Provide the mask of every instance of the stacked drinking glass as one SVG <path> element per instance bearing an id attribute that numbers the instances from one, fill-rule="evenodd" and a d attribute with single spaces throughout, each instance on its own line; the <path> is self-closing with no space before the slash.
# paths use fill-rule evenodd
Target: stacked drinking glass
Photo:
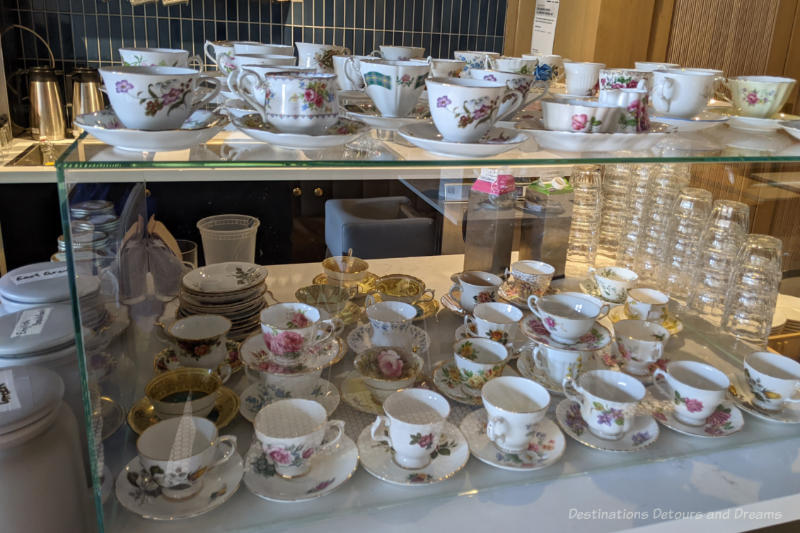
<path id="1" fill-rule="evenodd" d="M 599 166 L 591 165 L 574 166 L 570 181 L 574 194 L 574 203 L 566 258 L 565 275 L 569 277 L 584 278 L 588 276 L 589 268 L 594 266 L 597 250 L 598 237 L 601 218 L 601 171 Z"/>
<path id="2" fill-rule="evenodd" d="M 598 239 L 597 255 L 595 261 L 595 266 L 599 267 L 615 265 L 621 236 L 625 227 L 628 197 L 630 193 L 632 181 L 632 175 L 630 165 L 625 164 L 605 165 L 602 183 L 602 213 Z"/>
<path id="3" fill-rule="evenodd" d="M 628 195 L 625 210 L 626 214 L 622 220 L 622 232 L 620 236 L 616 259 L 616 264 L 626 268 L 633 269 L 638 248 L 640 230 L 649 200 L 651 176 L 657 171 L 657 166 L 650 164 L 642 164 L 633 166 L 630 185 L 630 191 Z"/>

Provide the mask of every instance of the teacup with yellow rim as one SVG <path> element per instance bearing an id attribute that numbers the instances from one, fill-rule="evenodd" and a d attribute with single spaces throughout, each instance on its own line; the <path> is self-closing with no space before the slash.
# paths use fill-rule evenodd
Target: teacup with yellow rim
<path id="1" fill-rule="evenodd" d="M 375 289 L 371 294 L 377 293 L 382 301 L 398 301 L 410 304 L 427 302 L 433 300 L 434 296 L 434 290 L 426 287 L 425 283 L 420 279 L 413 276 L 402 274 L 391 274 L 379 278 L 375 284 Z"/>
<path id="2" fill-rule="evenodd" d="M 162 373 L 152 379 L 145 388 L 145 394 L 152 404 L 156 414 L 161 420 L 187 414 L 200 417 L 206 416 L 213 410 L 222 381 L 214 369 L 184 367 Z"/>

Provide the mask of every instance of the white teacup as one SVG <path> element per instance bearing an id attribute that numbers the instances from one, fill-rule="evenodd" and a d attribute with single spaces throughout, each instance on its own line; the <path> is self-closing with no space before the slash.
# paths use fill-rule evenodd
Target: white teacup
<path id="1" fill-rule="evenodd" d="M 537 367 L 543 370 L 552 382 L 560 384 L 566 376 L 570 376 L 574 378 L 578 376 L 584 369 L 584 361 L 590 359 L 591 354 L 576 350 L 569 350 L 556 348 L 538 344 L 532 350 L 531 355 Z"/>
<path id="2" fill-rule="evenodd" d="M 655 289 L 641 288 L 629 289 L 625 307 L 625 313 L 629 319 L 654 321 L 660 323 L 668 318 L 668 307 L 669 297 L 665 294 Z"/>
<path id="3" fill-rule="evenodd" d="M 657 113 L 669 116 L 683 118 L 690 118 L 695 116 L 704 109 L 712 95 L 715 76 L 712 72 L 696 71 L 687 71 L 679 69 L 666 69 L 653 72 L 653 86 L 650 96 L 650 102 L 653 108 Z"/>
<path id="4" fill-rule="evenodd" d="M 535 73 L 536 79 L 544 81 L 559 81 L 563 80 L 564 74 L 564 61 L 560 55 L 537 55 L 523 54 L 522 59 L 536 59 L 538 62 Z"/>
<path id="5" fill-rule="evenodd" d="M 317 401 L 302 399 L 287 399 L 274 402 L 262 408 L 256 416 L 253 423 L 256 437 L 268 459 L 272 462 L 278 475 L 286 479 L 292 479 L 308 473 L 312 466 L 312 460 L 315 455 L 336 448 L 344 432 L 345 422 L 340 420 L 328 420 L 325 408 Z M 336 435 L 325 440 L 329 430 L 336 430 Z"/>
<path id="6" fill-rule="evenodd" d="M 298 66 L 314 67 L 319 73 L 334 73 L 332 57 L 336 55 L 350 55 L 350 51 L 346 48 L 331 45 L 299 42 L 295 43 L 298 53 Z"/>
<path id="7" fill-rule="evenodd" d="M 755 352 L 745 357 L 744 364 L 745 379 L 754 396 L 753 403 L 762 408 L 769 411 L 778 411 L 784 408 L 786 403 L 800 403 L 800 363 L 780 354 L 769 352 Z"/>
<path id="8" fill-rule="evenodd" d="M 566 79 L 566 86 L 567 94 L 577 96 L 588 96 L 594 94 L 598 86 L 600 69 L 605 68 L 605 64 L 601 63 L 587 62 L 570 62 L 564 64 Z"/>
<path id="9" fill-rule="evenodd" d="M 469 331 L 474 327 L 477 336 L 493 340 L 505 344 L 514 338 L 519 322 L 523 316 L 522 311 L 513 305 L 496 302 L 476 303 L 472 315 L 466 315 L 463 322 Z"/>
<path id="10" fill-rule="evenodd" d="M 151 379 L 145 387 L 145 394 L 153 406 L 155 415 L 162 420 L 174 417 L 179 417 L 189 414 L 194 416 L 205 417 L 213 410 L 222 381 L 216 371 L 210 369 L 189 367 L 180 367 L 157 375 Z"/>
<path id="11" fill-rule="evenodd" d="M 530 260 L 522 260 L 512 263 L 509 270 L 517 285 L 521 285 L 523 290 L 523 294 L 526 298 L 532 294 L 543 295 L 549 287 L 556 269 L 551 265 L 540 261 Z"/>
<path id="12" fill-rule="evenodd" d="M 484 69 L 489 67 L 489 58 L 500 58 L 500 54 L 496 52 L 478 51 L 454 51 L 454 59 L 465 62 L 465 65 L 463 71 L 464 74 L 468 74 L 469 70 L 473 68 L 477 68 Z"/>
<path id="13" fill-rule="evenodd" d="M 190 416 L 184 416 L 161 421 L 145 429 L 137 440 L 136 444 L 139 460 L 143 468 L 141 474 L 143 484 L 152 481 L 161 487 L 163 495 L 168 499 L 181 500 L 191 497 L 203 488 L 203 476 L 210 470 L 228 461 L 236 451 L 237 438 L 232 435 L 219 436 L 218 431 L 213 422 L 205 418 Z M 216 459 L 221 452 L 221 457 Z"/>
<path id="14" fill-rule="evenodd" d="M 703 425 L 709 416 L 724 401 L 726 392 L 730 385 L 729 378 L 721 371 L 707 364 L 694 361 L 674 361 L 667 364 L 666 371 L 658 367 L 653 374 L 653 383 L 674 405 L 674 416 L 683 423 L 696 426 Z M 661 378 L 666 382 L 665 386 Z"/>
<path id="15" fill-rule="evenodd" d="M 416 309 L 408 303 L 393 301 L 376 302 L 372 296 L 368 295 L 366 301 L 366 315 L 372 327 L 371 341 L 375 346 L 392 346 L 407 347 L 410 341 L 409 336 L 409 330 L 416 315 Z"/>
<path id="16" fill-rule="evenodd" d="M 292 303 L 279 303 L 262 310 L 260 316 L 261 326 L 267 348 L 279 364 L 292 364 L 302 361 L 308 349 L 329 339 L 340 332 L 342 328 L 342 322 L 337 318 L 322 320 L 318 309 L 312 306 L 297 302 Z"/>
<path id="17" fill-rule="evenodd" d="M 592 328 L 595 322 L 607 314 L 609 309 L 608 304 L 599 305 L 579 294 L 568 293 L 540 296 L 532 295 L 527 299 L 528 306 L 532 313 L 538 317 L 553 339 L 564 344 L 571 344 L 575 343 Z"/>
<path id="18" fill-rule="evenodd" d="M 216 66 L 218 70 L 226 74 L 235 69 L 233 62 L 234 50 L 233 42 L 228 41 L 206 41 L 204 47 L 205 56 Z"/>
<path id="19" fill-rule="evenodd" d="M 272 44 L 262 43 L 251 41 L 237 41 L 233 43 L 234 55 L 245 54 L 267 56 L 294 56 L 294 47 L 290 45 Z"/>
<path id="20" fill-rule="evenodd" d="M 188 68 L 165 67 L 111 67 L 99 69 L 112 109 L 126 128 L 141 130 L 167 130 L 178 129 L 193 112 L 215 98 L 220 90 L 220 80 L 214 77 Z M 215 88 L 201 99 L 194 100 L 200 82 L 211 84 Z"/>
<path id="21" fill-rule="evenodd" d="M 646 88 L 620 88 L 618 89 L 607 89 L 600 91 L 599 102 L 606 105 L 613 105 L 620 108 L 620 114 L 617 132 L 632 133 L 638 133 L 650 130 L 650 123 L 648 115 L 648 92 Z"/>
<path id="22" fill-rule="evenodd" d="M 247 93 L 250 97 L 255 99 L 262 108 L 266 105 L 269 92 L 269 87 L 266 82 L 266 75 L 281 72 L 299 72 L 314 73 L 315 69 L 307 67 L 285 66 L 273 66 L 263 65 L 256 63 L 249 63 L 239 65 L 229 73 L 226 80 L 229 90 L 246 103 L 243 93 Z M 252 113 L 252 106 L 247 105 L 251 109 L 250 113 Z"/>
<path id="23" fill-rule="evenodd" d="M 371 426 L 371 435 L 373 440 L 389 444 L 394 451 L 393 459 L 401 468 L 412 469 L 423 468 L 431 462 L 431 453 L 437 449 L 445 421 L 450 411 L 449 403 L 441 394 L 425 389 L 413 388 L 399 391 L 392 394 L 383 402 L 383 410 L 387 416 L 378 416 Z"/>
<path id="24" fill-rule="evenodd" d="M 496 292 L 502 283 L 502 279 L 500 277 L 490 273 L 478 271 L 466 271 L 450 277 L 454 283 L 449 292 L 450 297 L 455 299 L 453 292 L 459 289 L 461 293 L 459 303 L 464 310 L 471 313 L 473 311 L 476 304 L 490 302 L 494 301 L 496 297 Z"/>
<path id="25" fill-rule="evenodd" d="M 190 56 L 188 51 L 180 49 L 158 48 L 119 48 L 120 57 L 124 66 L 162 66 L 186 68 L 190 67 L 202 70 L 203 62 L 199 56 L 195 55 Z"/>
<path id="26" fill-rule="evenodd" d="M 432 77 L 459 77 L 464 70 L 466 65 L 465 61 L 453 59 L 445 59 L 428 57 L 428 61 L 430 65 L 430 73 Z"/>
<path id="27" fill-rule="evenodd" d="M 459 372 L 463 392 L 471 396 L 478 396 L 484 384 L 502 374 L 510 355 L 508 348 L 504 344 L 485 338 L 467 338 L 458 341 L 453 346 L 455 365 Z"/>
<path id="28" fill-rule="evenodd" d="M 668 331 L 659 324 L 641 320 L 620 320 L 614 324 L 615 339 L 619 352 L 625 360 L 625 368 L 628 373 L 639 375 L 648 374 L 649 365 L 657 361 L 663 357 L 664 350 L 670 336 Z"/>
<path id="29" fill-rule="evenodd" d="M 640 89 L 649 90 L 652 84 L 652 72 L 644 70 L 625 69 L 617 68 L 605 68 L 600 70 L 598 83 L 599 85 L 599 94 L 602 98 L 603 91 L 614 89 Z"/>
<path id="30" fill-rule="evenodd" d="M 334 72 L 337 76 L 336 80 L 339 89 L 345 91 L 360 90 L 364 88 L 364 83 L 359 70 L 359 62 L 363 59 L 369 59 L 370 56 L 351 56 L 335 55 L 333 58 Z"/>
<path id="31" fill-rule="evenodd" d="M 185 317 L 177 320 L 168 328 L 167 333 L 175 340 L 177 347 L 176 353 L 178 360 L 182 366 L 207 368 L 214 369 L 225 359 L 226 351 L 225 337 L 232 327 L 231 320 L 221 315 L 202 314 Z"/>
<path id="32" fill-rule="evenodd" d="M 486 430 L 487 437 L 500 449 L 508 453 L 517 453 L 527 450 L 530 443 L 534 426 L 543 419 L 550 402 L 550 394 L 543 386 L 531 380 L 515 376 L 500 376 L 485 385 L 480 393 L 488 418 Z"/>
<path id="33" fill-rule="evenodd" d="M 425 58 L 425 49 L 421 47 L 388 45 L 379 45 L 379 50 L 375 50 L 369 55 L 387 60 L 404 61 L 415 59 Z"/>
<path id="34" fill-rule="evenodd" d="M 636 70 L 648 72 L 652 72 L 656 70 L 675 69 L 680 68 L 680 64 L 662 62 L 658 62 L 636 61 L 635 66 Z"/>
<path id="35" fill-rule="evenodd" d="M 601 296 L 605 299 L 614 302 L 623 302 L 627 298 L 628 290 L 634 287 L 638 279 L 638 275 L 633 271 L 627 268 L 611 266 L 597 269 L 591 269 L 594 273 L 594 278 Z"/>
<path id="36" fill-rule="evenodd" d="M 639 380 L 622 372 L 607 370 L 593 370 L 581 374 L 578 378 L 566 377 L 563 382 L 564 393 L 571 400 L 580 404 L 581 416 L 592 433 L 601 438 L 609 440 L 620 440 L 630 429 L 640 401 L 644 398 L 646 390 Z"/>
<path id="37" fill-rule="evenodd" d="M 365 91 L 383 116 L 390 117 L 405 117 L 410 113 L 416 104 L 425 86 L 425 80 L 428 75 L 430 68 L 429 64 L 418 61 L 392 61 L 380 59 L 363 59 L 359 61 L 361 75 L 365 85 Z"/>
<path id="38" fill-rule="evenodd" d="M 322 261 L 322 267 L 329 284 L 348 284 L 357 283 L 365 278 L 368 272 L 369 264 L 360 258 L 349 256 L 332 256 Z"/>
<path id="39" fill-rule="evenodd" d="M 728 88 L 732 96 L 731 101 L 737 114 L 745 116 L 764 118 L 769 118 L 779 112 L 788 99 L 797 81 L 790 78 L 770 76 L 738 76 L 727 80 L 725 84 Z"/>
<path id="40" fill-rule="evenodd" d="M 518 110 L 524 104 L 529 104 L 539 100 L 548 94 L 548 84 L 544 82 L 536 81 L 533 75 L 507 72 L 502 72 L 497 70 L 475 69 L 470 69 L 469 76 L 474 79 L 480 79 L 486 81 L 504 83 L 510 90 L 517 91 L 522 95 L 522 99 L 515 107 L 513 98 L 506 96 L 501 102 L 497 117 L 503 117 Z M 538 84 L 544 89 L 541 93 L 531 100 L 525 100 L 531 87 Z"/>
<path id="41" fill-rule="evenodd" d="M 247 65 L 258 66 L 287 67 L 291 67 L 295 65 L 295 59 L 293 56 L 279 55 L 267 55 L 245 54 L 235 54 L 232 59 L 232 64 L 234 69 L 239 69 L 243 66 Z"/>
<path id="42" fill-rule="evenodd" d="M 489 57 L 489 65 L 491 69 L 511 73 L 534 75 L 538 64 L 538 59 L 530 58 L 499 56 L 501 57 Z"/>
<path id="43" fill-rule="evenodd" d="M 477 142 L 490 130 L 498 118 L 501 105 L 507 98 L 509 109 L 515 109 L 521 105 L 523 97 L 520 91 L 510 89 L 503 83 L 461 78 L 431 78 L 425 81 L 428 89 L 428 100 L 432 119 L 437 129 L 446 141 L 461 142 Z"/>

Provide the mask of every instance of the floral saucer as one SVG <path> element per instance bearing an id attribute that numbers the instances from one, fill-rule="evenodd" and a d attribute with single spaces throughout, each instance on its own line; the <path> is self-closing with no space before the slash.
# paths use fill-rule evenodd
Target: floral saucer
<path id="1" fill-rule="evenodd" d="M 244 366 L 257 371 L 266 371 L 276 373 L 291 373 L 289 374 L 308 372 L 332 366 L 340 361 L 344 355 L 345 350 L 343 341 L 337 337 L 321 343 L 308 350 L 304 358 L 296 364 L 289 366 L 280 365 L 272 360 L 272 355 L 267 348 L 263 335 L 259 332 L 248 337 L 241 343 L 240 352 L 240 357 Z"/>
<path id="2" fill-rule="evenodd" d="M 516 283 L 509 281 L 505 281 L 500 286 L 497 293 L 499 297 L 509 303 L 526 311 L 528 310 L 527 301 L 527 297 L 516 285 Z"/>
<path id="3" fill-rule="evenodd" d="M 83 129 L 101 141 L 118 149 L 142 152 L 158 152 L 188 149 L 203 144 L 224 128 L 228 121 L 227 116 L 200 110 L 194 112 L 183 124 L 180 129 L 157 131 L 126 129 L 111 109 L 81 115 L 75 118 L 75 125 Z"/>
<path id="4" fill-rule="evenodd" d="M 341 394 L 343 401 L 356 410 L 365 413 L 375 415 L 380 415 L 384 414 L 381 404 L 376 401 L 369 389 L 363 381 L 362 377 L 357 371 L 353 371 L 347 375 L 341 384 Z M 424 375 L 418 375 L 417 379 L 413 386 L 416 388 L 422 388 L 431 389 L 430 379 Z"/>
<path id="5" fill-rule="evenodd" d="M 424 468 L 412 470 L 400 467 L 393 459 L 394 451 L 387 443 L 373 440 L 370 433 L 371 429 L 370 424 L 363 429 L 357 440 L 360 461 L 365 470 L 375 477 L 390 484 L 406 486 L 421 485 L 429 485 L 443 481 L 453 476 L 465 466 L 469 458 L 469 449 L 466 439 L 455 425 L 445 421 L 439 444 L 431 453 L 432 461 Z"/>
<path id="6" fill-rule="evenodd" d="M 318 454 L 312 459 L 312 468 L 306 475 L 290 480 L 277 475 L 274 467 L 257 440 L 253 442 L 246 456 L 244 479 L 245 486 L 255 495 L 263 499 L 278 502 L 298 502 L 312 500 L 330 493 L 350 479 L 357 469 L 359 458 L 358 449 L 350 437 L 342 435 L 339 445 L 329 452 Z"/>
<path id="7" fill-rule="evenodd" d="M 430 153 L 446 157 L 467 158 L 480 158 L 494 156 L 512 149 L 528 140 L 528 136 L 522 132 L 511 129 L 494 127 L 478 142 L 457 142 L 445 141 L 432 122 L 423 122 L 415 124 L 403 126 L 398 129 L 399 135 L 416 146 Z"/>
<path id="8" fill-rule="evenodd" d="M 520 375 L 524 377 L 532 380 L 538 383 L 547 389 L 550 393 L 555 395 L 564 396 L 562 384 L 553 381 L 542 369 L 537 367 L 534 362 L 530 352 L 520 356 L 517 360 L 517 369 Z"/>
<path id="9" fill-rule="evenodd" d="M 664 396 L 658 388 L 653 386 L 648 388 L 648 393 L 642 403 L 644 407 L 648 409 L 654 418 L 663 425 L 673 430 L 686 435 L 702 437 L 727 437 L 741 430 L 744 425 L 744 419 L 740 410 L 730 401 L 726 401 L 716 407 L 712 414 L 708 417 L 703 425 L 694 426 L 683 423 L 674 416 L 674 407 L 672 401 Z"/>
<path id="10" fill-rule="evenodd" d="M 582 292 L 600 300 L 603 302 L 614 304 L 619 304 L 624 303 L 624 299 L 621 301 L 617 301 L 608 299 L 603 296 L 598 287 L 596 281 L 592 278 L 588 278 L 580 281 L 579 286 Z"/>
<path id="11" fill-rule="evenodd" d="M 677 318 L 673 316 L 669 316 L 667 319 L 660 323 L 671 335 L 675 335 L 679 333 L 683 330 L 683 323 Z M 618 305 L 611 308 L 608 314 L 609 319 L 614 323 L 629 318 L 625 310 L 625 305 Z"/>
<path id="12" fill-rule="evenodd" d="M 372 332 L 372 328 L 370 324 L 357 324 L 347 337 L 347 344 L 356 355 L 374 346 L 371 339 Z M 430 338 L 426 331 L 416 326 L 411 325 L 409 328 L 409 340 L 411 344 L 410 348 L 413 352 L 418 354 L 427 352 L 430 346 Z"/>
<path id="13" fill-rule="evenodd" d="M 230 389 L 226 387 L 219 387 L 218 394 L 213 410 L 205 417 L 213 421 L 218 429 L 226 427 L 235 417 L 239 409 L 239 397 Z M 128 424 L 135 433 L 140 434 L 146 429 L 160 421 L 149 398 L 145 396 L 135 403 L 128 413 L 127 420 Z"/>
<path id="14" fill-rule="evenodd" d="M 650 120 L 669 125 L 677 129 L 677 131 L 685 133 L 699 131 L 721 125 L 729 121 L 730 117 L 725 114 L 706 109 L 695 116 L 688 118 L 671 117 L 650 113 Z"/>
<path id="15" fill-rule="evenodd" d="M 440 392 L 449 398 L 460 403 L 472 406 L 479 406 L 483 405 L 481 396 L 472 396 L 467 394 L 462 391 L 462 384 L 459 372 L 452 360 L 441 361 L 434 366 L 433 373 L 433 383 L 435 388 Z M 507 363 L 501 375 L 506 376 L 518 376 L 517 372 L 512 369 Z"/>
<path id="16" fill-rule="evenodd" d="M 240 343 L 230 340 L 226 341 L 227 354 L 225 360 L 217 367 L 216 372 L 222 379 L 225 384 L 232 374 L 241 370 L 243 365 L 239 357 L 239 351 Z M 177 356 L 173 348 L 169 347 L 160 351 L 154 358 L 154 372 L 157 374 L 178 368 L 182 366 L 178 360 Z"/>
<path id="17" fill-rule="evenodd" d="M 461 317 L 465 316 L 470 313 L 462 307 L 460 303 L 460 289 L 454 289 L 452 295 L 448 293 L 440 297 L 440 301 L 443 307 L 456 314 Z"/>
<path id="18" fill-rule="evenodd" d="M 251 114 L 243 117 L 233 118 L 232 123 L 240 130 L 251 138 L 274 145 L 286 148 L 309 150 L 336 147 L 352 142 L 370 129 L 367 125 L 360 122 L 343 119 L 339 119 L 336 124 L 326 129 L 325 133 L 318 135 L 283 133 L 269 123 L 264 123 L 258 114 Z"/>
<path id="19" fill-rule="evenodd" d="M 429 121 L 431 118 L 427 103 L 419 102 L 407 117 L 386 117 L 381 114 L 372 102 L 359 104 L 352 103 L 344 105 L 344 117 L 360 121 L 376 129 L 391 130 L 396 130 L 403 126 Z"/>
<path id="20" fill-rule="evenodd" d="M 155 520 L 172 520 L 185 519 L 199 516 L 219 507 L 231 498 L 238 489 L 244 473 L 243 461 L 240 455 L 234 451 L 233 456 L 223 464 L 206 472 L 203 478 L 203 485 L 200 491 L 190 498 L 182 500 L 168 499 L 162 495 L 160 487 L 154 483 L 143 482 L 141 474 L 143 469 L 138 457 L 134 457 L 120 473 L 116 480 L 115 493 L 121 505 L 130 511 L 145 518 Z"/>
<path id="21" fill-rule="evenodd" d="M 516 123 L 517 131 L 523 131 L 531 135 L 542 149 L 560 152 L 614 152 L 619 151 L 646 152 L 662 141 L 672 132 L 674 128 L 661 123 L 651 122 L 651 131 L 638 133 L 589 133 L 546 130 L 539 120 L 529 120 Z M 501 126 L 509 123 L 502 122 Z"/>
<path id="22" fill-rule="evenodd" d="M 509 453 L 501 450 L 486 436 L 487 414 L 486 409 L 478 409 L 467 415 L 459 426 L 467 441 L 472 455 L 484 463 L 506 470 L 515 471 L 531 471 L 541 469 L 553 464 L 561 458 L 566 448 L 566 440 L 563 433 L 555 423 L 546 417 L 532 428 L 532 438 L 526 451 L 518 453 Z"/>
<path id="23" fill-rule="evenodd" d="M 520 322 L 520 329 L 524 335 L 536 342 L 551 347 L 559 349 L 577 351 L 595 351 L 603 348 L 611 343 L 612 337 L 608 329 L 600 324 L 599 322 L 595 322 L 594 326 L 574 344 L 564 344 L 554 340 L 544 326 L 539 318 L 531 314 L 527 314 Z"/>
<path id="24" fill-rule="evenodd" d="M 291 393 L 275 386 L 261 383 L 255 383 L 246 388 L 240 396 L 239 413 L 247 420 L 252 423 L 260 409 L 275 401 L 283 399 L 294 398 Z M 340 403 L 340 396 L 336 387 L 327 380 L 320 378 L 311 391 L 306 395 L 298 397 L 305 399 L 314 400 L 323 405 L 329 417 Z"/>
<path id="25" fill-rule="evenodd" d="M 782 410 L 778 411 L 768 411 L 761 408 L 752 402 L 754 397 L 748 386 L 737 376 L 732 376 L 729 390 L 729 394 L 740 408 L 751 415 L 766 421 L 790 424 L 796 424 L 800 423 L 800 407 L 794 407 L 793 404 L 786 404 Z"/>
<path id="26" fill-rule="evenodd" d="M 609 440 L 600 438 L 591 433 L 581 415 L 579 404 L 565 398 L 556 407 L 556 420 L 565 433 L 577 441 L 588 447 L 606 451 L 621 452 L 635 452 L 652 445 L 657 439 L 659 435 L 659 426 L 655 419 L 647 413 L 635 417 L 631 428 L 620 440 Z"/>
<path id="27" fill-rule="evenodd" d="M 512 358 L 516 358 L 525 350 L 533 345 L 532 341 L 520 334 L 515 336 L 513 339 L 509 339 L 505 342 L 505 346 L 510 350 Z M 454 338 L 456 342 L 468 338 L 478 338 L 473 325 L 468 331 L 466 325 L 462 325 L 455 329 Z"/>
<path id="28" fill-rule="evenodd" d="M 363 298 L 366 294 L 375 289 L 375 282 L 379 279 L 377 275 L 367 272 L 364 277 L 364 278 L 357 282 L 358 292 L 355 298 L 361 297 Z M 329 284 L 326 274 L 322 273 L 313 278 L 312 283 L 316 285 L 325 284 Z M 339 285 L 335 282 L 332 282 L 331 285 Z M 349 284 L 341 284 L 345 286 Z"/>

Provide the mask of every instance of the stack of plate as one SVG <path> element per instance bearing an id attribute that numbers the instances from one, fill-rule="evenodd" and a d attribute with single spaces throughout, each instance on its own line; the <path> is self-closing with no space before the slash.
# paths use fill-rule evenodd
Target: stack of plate
<path id="1" fill-rule="evenodd" d="M 779 294 L 777 300 L 775 312 L 773 319 L 773 328 L 771 334 L 787 334 L 800 332 L 800 298 L 784 294 Z M 776 322 L 784 321 L 781 329 Z"/>
<path id="2" fill-rule="evenodd" d="M 234 340 L 241 341 L 254 331 L 260 328 L 260 312 L 266 305 L 264 298 L 266 287 L 267 268 L 255 264 L 240 262 L 228 262 L 214 264 L 193 270 L 184 276 L 179 296 L 178 318 L 199 314 L 217 314 L 227 317 L 232 323 L 232 328 L 227 337 Z"/>

